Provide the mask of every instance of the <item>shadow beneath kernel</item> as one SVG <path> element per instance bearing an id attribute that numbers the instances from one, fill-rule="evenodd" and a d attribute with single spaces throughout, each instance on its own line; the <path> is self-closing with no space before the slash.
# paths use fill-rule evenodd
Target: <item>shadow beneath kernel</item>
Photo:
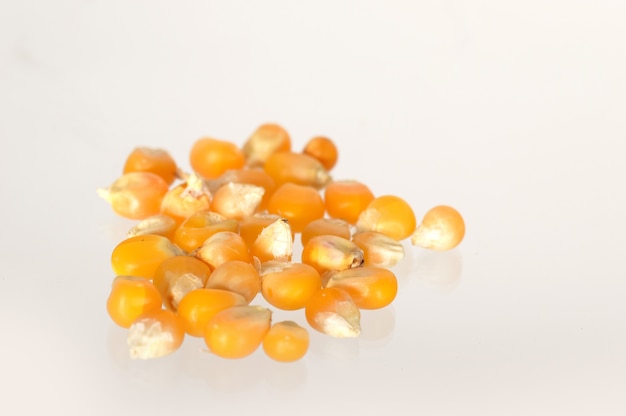
<path id="1" fill-rule="evenodd" d="M 455 290 L 460 283 L 463 271 L 463 258 L 461 252 L 456 249 L 448 251 L 436 251 L 424 249 L 417 249 L 415 255 L 412 273 L 413 278 L 421 284 L 442 293 L 449 293 Z"/>

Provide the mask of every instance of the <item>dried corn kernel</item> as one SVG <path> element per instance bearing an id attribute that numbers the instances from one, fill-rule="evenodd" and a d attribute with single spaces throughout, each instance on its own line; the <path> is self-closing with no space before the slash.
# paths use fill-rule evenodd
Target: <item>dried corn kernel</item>
<path id="1" fill-rule="evenodd" d="M 174 352 L 182 345 L 185 333 L 184 332 L 182 319 L 172 312 L 167 310 L 155 310 L 144 313 L 133 322 L 128 331 L 127 340 L 131 359 L 150 359 L 162 357 L 170 354 Z"/>
<path id="2" fill-rule="evenodd" d="M 391 195 L 383 195 L 372 200 L 365 210 L 360 214 L 356 225 L 357 232 L 368 231 L 375 231 L 380 232 L 398 241 L 402 240 L 410 236 L 416 228 L 416 219 L 413 211 L 409 204 L 403 199 L 397 196 Z"/>
<path id="3" fill-rule="evenodd" d="M 211 274 L 211 269 L 206 263 L 194 257 L 188 256 L 175 256 L 164 260 L 160 263 L 153 276 L 153 281 L 163 299 L 163 304 L 168 310 L 176 311 L 180 300 L 189 292 L 195 289 L 204 287 Z"/>
<path id="4" fill-rule="evenodd" d="M 123 173 L 136 172 L 150 172 L 162 177 L 167 184 L 171 185 L 177 177 L 178 171 L 177 165 L 175 161 L 167 151 L 163 149 L 144 147 L 136 147 L 131 151 L 126 160 L 123 169 Z"/>
<path id="5" fill-rule="evenodd" d="M 215 268 L 205 285 L 206 288 L 210 288 L 228 290 L 239 294 L 243 296 L 249 304 L 261 290 L 261 279 L 258 270 L 248 262 L 233 260 L 221 264 Z"/>
<path id="6" fill-rule="evenodd" d="M 211 205 L 211 195 L 202 178 L 195 173 L 193 173 L 187 177 L 185 182 L 171 189 L 164 197 L 161 204 L 161 212 L 177 220 L 179 224 L 187 218 L 197 212 L 208 210 Z"/>
<path id="7" fill-rule="evenodd" d="M 159 176 L 150 172 L 132 172 L 124 174 L 112 183 L 112 185 L 106 189 L 97 189 L 98 195 L 108 202 L 115 213 L 123 217 L 131 219 L 143 219 L 160 213 L 161 202 L 168 191 L 168 184 Z"/>
<path id="8" fill-rule="evenodd" d="M 153 234 L 161 235 L 171 240 L 173 239 L 177 226 L 177 222 L 172 217 L 162 214 L 158 214 L 146 218 L 142 220 L 128 231 L 127 237 L 131 237 L 140 235 Z"/>
<path id="9" fill-rule="evenodd" d="M 174 256 L 183 254 L 183 252 L 167 238 L 159 235 L 152 234 L 129 237 L 121 242 L 113 249 L 111 257 L 111 262 L 113 270 L 116 275 L 121 275 L 142 277 L 148 279 L 152 279 L 157 268 L 162 261 L 166 259 Z"/>
<path id="10" fill-rule="evenodd" d="M 338 150 L 334 142 L 327 137 L 321 136 L 315 136 L 308 141 L 303 149 L 303 153 L 316 159 L 329 171 L 336 165 L 338 157 Z"/>
<path id="11" fill-rule="evenodd" d="M 343 220 L 332 218 L 321 218 L 312 221 L 306 225 L 301 234 L 301 241 L 303 246 L 313 237 L 323 235 L 333 235 L 341 237 L 348 240 L 351 238 L 351 231 L 350 224 Z"/>
<path id="12" fill-rule="evenodd" d="M 304 357 L 309 347 L 309 334 L 307 330 L 293 321 L 282 321 L 273 324 L 265 336 L 262 344 L 263 349 L 267 356 L 276 361 L 283 362 L 294 362 Z"/>
<path id="13" fill-rule="evenodd" d="M 380 309 L 390 304 L 396 297 L 398 288 L 397 279 L 394 273 L 387 269 L 379 267 L 366 266 L 358 268 L 343 270 L 332 274 L 325 287 L 336 287 L 344 290 L 350 295 L 357 307 L 364 309 Z"/>
<path id="14" fill-rule="evenodd" d="M 303 308 L 314 293 L 318 291 L 322 285 L 320 274 L 313 267 L 300 263 L 296 263 L 276 261 L 271 261 L 262 264 L 260 272 L 261 280 L 261 293 L 265 300 L 273 306 L 283 310 L 295 310 Z"/>
<path id="15" fill-rule="evenodd" d="M 268 208 L 269 212 L 280 216 L 287 219 L 293 232 L 297 233 L 302 231 L 309 222 L 324 217 L 324 204 L 321 196 L 317 190 L 310 186 L 300 185 L 293 183 L 285 183 L 276 190 L 269 201 Z"/>
<path id="16" fill-rule="evenodd" d="M 364 253 L 356 244 L 344 238 L 332 235 L 322 235 L 311 238 L 303 248 L 302 255 L 302 262 L 312 266 L 320 273 L 332 270 L 340 270 L 362 266 L 364 259 Z"/>
<path id="17" fill-rule="evenodd" d="M 264 192 L 260 203 L 256 210 L 260 212 L 266 209 L 269 200 L 276 187 L 275 183 L 271 176 L 261 168 L 245 168 L 227 171 L 217 179 L 220 186 L 227 183 L 231 182 L 235 183 L 255 185 L 263 188 Z"/>
<path id="18" fill-rule="evenodd" d="M 324 166 L 316 159 L 305 154 L 289 152 L 280 152 L 270 155 L 264 166 L 265 171 L 272 177 L 277 186 L 287 183 L 294 183 L 300 185 L 305 185 L 320 189 L 324 187 L 331 179 L 330 175 Z"/>
<path id="19" fill-rule="evenodd" d="M 411 237 L 411 244 L 434 250 L 449 250 L 459 245 L 465 236 L 465 222 L 459 211 L 452 207 L 447 205 L 439 205 L 427 211 L 421 223 L 417 228 Z"/>
<path id="20" fill-rule="evenodd" d="M 291 150 L 291 140 L 289 135 L 283 127 L 274 123 L 265 123 L 258 127 L 246 141 L 242 148 L 243 153 L 247 161 L 249 166 L 263 166 L 270 155 L 277 152 Z"/>
<path id="21" fill-rule="evenodd" d="M 220 231 L 207 238 L 204 242 L 193 254 L 200 259 L 209 265 L 213 270 L 222 264 L 228 261 L 237 260 L 249 262 L 250 258 L 247 247 L 241 236 L 236 233 L 229 231 Z"/>
<path id="22" fill-rule="evenodd" d="M 375 231 L 364 231 L 353 235 L 351 240 L 364 251 L 364 266 L 392 267 L 398 263 L 404 256 L 404 247 L 401 243 L 386 235 Z"/>
<path id="23" fill-rule="evenodd" d="M 108 314 L 115 323 L 121 327 L 128 328 L 134 320 L 142 314 L 150 310 L 161 309 L 162 297 L 152 282 L 144 278 L 129 276 L 117 276 L 113 281 L 110 293 L 106 305 Z"/>
<path id="24" fill-rule="evenodd" d="M 318 291 L 310 298 L 305 307 L 305 312 L 306 320 L 313 329 L 328 335 L 339 338 L 356 337 L 360 334 L 360 311 L 348 293 L 342 289 L 331 287 L 326 287 Z"/>
<path id="25" fill-rule="evenodd" d="M 217 178 L 227 170 L 243 168 L 245 164 L 245 158 L 243 153 L 239 147 L 230 142 L 213 138 L 199 138 L 193 145 L 190 152 L 190 163 L 193 170 L 205 178 L 212 179 Z"/>
<path id="26" fill-rule="evenodd" d="M 264 228 L 281 219 L 280 215 L 264 213 L 256 213 L 256 214 L 241 219 L 239 223 L 239 233 L 247 244 L 250 249 Z"/>
<path id="27" fill-rule="evenodd" d="M 370 202 L 374 199 L 374 195 L 366 185 L 357 181 L 351 180 L 344 180 L 342 181 L 331 181 L 324 189 L 324 198 L 325 208 L 331 218 L 336 218 L 344 220 L 351 224 L 356 224 L 358 218 L 362 211 L 366 209 Z"/>
<path id="28" fill-rule="evenodd" d="M 226 290 L 207 288 L 200 288 L 188 292 L 181 300 L 177 311 L 178 315 L 183 319 L 185 332 L 190 335 L 196 337 L 203 337 L 207 324 L 218 312 L 234 306 L 246 305 L 247 303 L 244 297 L 237 293 Z"/>
<path id="29" fill-rule="evenodd" d="M 212 205 L 212 210 L 228 218 L 241 219 L 255 213 L 262 199 L 264 192 L 264 188 L 256 185 L 244 184 L 230 182 L 220 187 L 213 196 Z"/>
<path id="30" fill-rule="evenodd" d="M 280 218 L 263 229 L 255 241 L 250 249 L 250 255 L 257 258 L 260 262 L 264 262 L 274 260 L 290 261 L 292 256 L 293 246 L 293 236 L 290 225 L 286 219 Z"/>
<path id="31" fill-rule="evenodd" d="M 237 232 L 238 228 L 238 221 L 234 219 L 228 219 L 217 213 L 210 211 L 199 211 L 189 217 L 184 221 L 180 225 L 175 232 L 173 242 L 182 249 L 189 253 L 200 247 L 206 240 L 217 232 L 226 231 Z"/>
<path id="32" fill-rule="evenodd" d="M 217 313 L 207 324 L 204 334 L 204 340 L 210 351 L 218 356 L 231 359 L 242 358 L 251 354 L 260 346 L 271 325 L 271 310 L 260 306 L 245 305 L 228 308 Z"/>

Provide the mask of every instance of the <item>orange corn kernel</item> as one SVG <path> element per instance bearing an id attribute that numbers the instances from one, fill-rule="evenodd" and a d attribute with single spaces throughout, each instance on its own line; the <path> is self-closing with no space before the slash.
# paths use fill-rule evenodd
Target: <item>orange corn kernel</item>
<path id="1" fill-rule="evenodd" d="M 215 179 L 229 169 L 236 169 L 243 168 L 245 164 L 245 158 L 241 149 L 233 143 L 226 141 L 213 138 L 199 138 L 193 145 L 190 152 L 190 162 L 192 169 L 203 177 L 209 179 Z"/>
<path id="2" fill-rule="evenodd" d="M 142 147 L 136 147 L 131 151 L 126 160 L 123 169 L 123 173 L 136 172 L 150 172 L 162 177 L 167 184 L 171 185 L 177 177 L 178 168 L 176 163 L 172 156 L 165 150 L 156 148 Z"/>
<path id="3" fill-rule="evenodd" d="M 209 211 L 199 211 L 189 217 L 184 221 L 180 225 L 175 232 L 173 242 L 182 249 L 189 253 L 200 247 L 206 239 L 218 232 L 225 231 L 237 232 L 238 228 L 238 221 L 234 219 L 228 219 L 219 214 Z"/>
<path id="4" fill-rule="evenodd" d="M 259 186 L 249 184 L 245 184 L 230 182 L 220 187 L 213 196 L 212 205 L 212 210 L 228 218 L 241 219 L 255 213 L 262 199 L 264 192 L 264 188 Z"/>
<path id="5" fill-rule="evenodd" d="M 271 325 L 271 310 L 260 306 L 244 305 L 246 306 L 235 306 L 218 312 L 207 324 L 204 334 L 204 340 L 210 351 L 220 357 L 236 359 L 250 355 L 260 346 Z"/>
<path id="6" fill-rule="evenodd" d="M 266 209 L 269 200 L 276 187 L 275 183 L 271 176 L 261 168 L 244 168 L 242 169 L 230 170 L 226 172 L 218 178 L 218 181 L 223 184 L 228 182 L 254 185 L 262 187 L 264 190 L 263 196 L 257 210 L 261 211 Z"/>
<path id="7" fill-rule="evenodd" d="M 202 178 L 195 173 L 187 177 L 185 182 L 171 189 L 164 197 L 161 204 L 161 212 L 177 220 L 179 224 L 190 216 L 200 211 L 208 210 L 211 205 L 211 195 Z"/>
<path id="8" fill-rule="evenodd" d="M 329 171 L 336 165 L 338 158 L 338 151 L 337 147 L 333 141 L 327 137 L 321 136 L 317 136 L 310 139 L 306 144 L 303 150 L 303 153 L 315 158 Z"/>
<path id="9" fill-rule="evenodd" d="M 416 219 L 413 210 L 407 202 L 398 196 L 390 195 L 384 195 L 374 199 L 360 215 L 356 225 L 358 232 L 365 231 L 375 231 L 380 232 L 398 241 L 402 240 L 410 236 L 414 231 L 416 227 Z"/>
<path id="10" fill-rule="evenodd" d="M 270 155 L 264 166 L 265 171 L 272 177 L 277 186 L 288 183 L 311 186 L 317 189 L 321 189 L 329 182 L 331 178 L 327 170 L 318 160 L 306 154 L 290 152 L 280 152 Z"/>
<path id="11" fill-rule="evenodd" d="M 302 229 L 301 240 L 303 246 L 313 237 L 323 235 L 333 235 L 341 237 L 348 240 L 351 238 L 351 231 L 350 224 L 343 220 L 332 218 L 319 218 L 321 219 L 313 220 Z"/>
<path id="12" fill-rule="evenodd" d="M 366 209 L 370 202 L 374 199 L 374 195 L 369 188 L 365 184 L 351 180 L 329 182 L 324 190 L 325 209 L 330 217 L 342 219 L 351 224 L 356 224 L 358 218 L 362 211 Z"/>
<path id="13" fill-rule="evenodd" d="M 463 240 L 465 233 L 465 224 L 462 216 L 456 209 L 450 206 L 441 205 L 432 208 L 425 214 L 420 224 L 411 236 L 411 243 L 424 248 L 443 251 L 452 249 L 458 245 Z"/>
<path id="14" fill-rule="evenodd" d="M 276 361 L 283 362 L 294 362 L 304 357 L 308 350 L 310 341 L 307 329 L 292 321 L 282 321 L 273 324 L 265 336 L 262 344 L 263 349 L 267 356 Z"/>
<path id="15" fill-rule="evenodd" d="M 183 319 L 185 332 L 190 335 L 196 337 L 203 337 L 207 324 L 218 312 L 234 306 L 246 305 L 247 303 L 244 297 L 237 293 L 226 290 L 207 288 L 200 288 L 188 292 L 181 300 L 177 311 L 178 315 Z"/>
<path id="16" fill-rule="evenodd" d="M 359 268 L 343 270 L 332 274 L 327 282 L 326 287 L 335 287 L 345 290 L 351 297 L 357 306 L 362 309 L 380 309 L 390 304 L 396 297 L 398 288 L 397 279 L 394 273 L 387 269 L 379 267 L 364 266 Z"/>
<path id="17" fill-rule="evenodd" d="M 239 294 L 243 296 L 248 304 L 251 302 L 261 290 L 261 279 L 259 273 L 256 268 L 247 262 L 236 260 L 224 262 L 215 268 L 205 285 L 206 288 L 210 288 L 228 290 Z"/>
<path id="18" fill-rule="evenodd" d="M 287 151 L 291 150 L 291 139 L 287 131 L 280 125 L 273 123 L 265 123 L 258 127 L 246 141 L 242 148 L 243 153 L 249 166 L 263 166 L 266 161 L 271 154 L 281 151 Z"/>
<path id="19" fill-rule="evenodd" d="M 322 235 L 311 238 L 303 248 L 302 255 L 302 262 L 315 268 L 319 273 L 323 273 L 327 271 L 340 270 L 362 266 L 364 259 L 364 253 L 356 244 L 344 238 L 331 235 Z"/>
<path id="20" fill-rule="evenodd" d="M 135 319 L 145 312 L 156 309 L 161 309 L 162 297 L 152 282 L 144 278 L 129 276 L 117 276 L 113 281 L 110 293 L 106 305 L 108 314 L 115 323 L 121 327 L 128 328 Z"/>
<path id="21" fill-rule="evenodd" d="M 166 259 L 174 256 L 183 254 L 181 250 L 167 238 L 160 235 L 152 234 L 147 234 L 128 238 L 120 242 L 113 250 L 111 257 L 111 262 L 113 270 L 116 275 L 136 276 L 151 279 L 160 263 Z"/>
<path id="22" fill-rule="evenodd" d="M 317 190 L 310 186 L 300 185 L 293 183 L 285 183 L 276 190 L 269 201 L 268 208 L 269 212 L 280 216 L 287 219 L 292 230 L 295 233 L 301 232 L 309 222 L 324 217 L 324 204 L 321 196 Z"/>
<path id="23" fill-rule="evenodd" d="M 159 214 L 145 218 L 130 229 L 127 234 L 127 237 L 131 237 L 140 235 L 153 234 L 161 235 L 171 240 L 172 240 L 178 224 L 172 217 L 162 214 Z"/>
<path id="24" fill-rule="evenodd" d="M 292 257 L 294 237 L 287 219 L 281 218 L 263 228 L 250 249 L 250 255 L 257 258 L 260 262 L 264 262 L 274 260 L 290 261 Z"/>
<path id="25" fill-rule="evenodd" d="M 182 319 L 172 312 L 167 310 L 160 309 L 147 312 L 143 314 L 134 321 L 128 330 L 127 339 L 131 359 L 150 359 L 162 357 L 170 354 L 176 351 L 182 345 L 185 335 Z"/>
<path id="26" fill-rule="evenodd" d="M 360 311 L 351 297 L 345 290 L 333 287 L 326 287 L 318 291 L 310 298 L 305 307 L 305 316 L 307 321 L 312 328 L 322 333 L 338 338 L 357 337 L 360 333 Z"/>
<path id="27" fill-rule="evenodd" d="M 264 228 L 282 218 L 277 214 L 257 213 L 256 214 L 241 219 L 239 223 L 239 233 L 250 249 Z"/>
<path id="28" fill-rule="evenodd" d="M 404 247 L 401 243 L 386 235 L 375 231 L 363 231 L 352 236 L 352 241 L 364 251 L 364 266 L 392 267 L 398 263 L 404 256 Z"/>
<path id="29" fill-rule="evenodd" d="M 322 285 L 320 274 L 312 267 L 306 264 L 298 263 L 275 261 L 271 261 L 262 264 L 260 272 L 261 280 L 261 293 L 265 300 L 273 306 L 283 310 L 295 310 L 303 308 L 314 293 L 318 291 Z"/>
<path id="30" fill-rule="evenodd" d="M 176 312 L 179 303 L 184 296 L 192 290 L 204 287 L 211 274 L 211 269 L 206 263 L 194 257 L 188 256 L 175 256 L 162 261 L 156 270 L 153 277 L 153 282 L 161 294 L 165 308 Z"/>
<path id="31" fill-rule="evenodd" d="M 204 242 L 193 254 L 200 259 L 209 265 L 213 270 L 227 261 L 238 260 L 246 262 L 250 261 L 247 245 L 241 236 L 234 232 L 228 231 L 220 231 L 207 238 Z"/>
<path id="32" fill-rule="evenodd" d="M 169 185 L 159 176 L 150 172 L 131 172 L 124 174 L 114 181 L 111 186 L 106 189 L 97 189 L 98 195 L 108 202 L 115 213 L 123 217 L 131 219 L 143 219 L 160 213 L 161 202 L 168 191 Z"/>

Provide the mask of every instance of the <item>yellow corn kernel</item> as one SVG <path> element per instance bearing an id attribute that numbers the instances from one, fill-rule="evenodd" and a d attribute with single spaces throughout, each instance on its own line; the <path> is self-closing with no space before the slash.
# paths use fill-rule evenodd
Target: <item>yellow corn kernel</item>
<path id="1" fill-rule="evenodd" d="M 142 277 L 148 279 L 152 279 L 157 268 L 162 261 L 173 256 L 184 254 L 181 250 L 167 238 L 160 235 L 152 234 L 146 234 L 127 238 L 119 243 L 113 250 L 111 257 L 111 262 L 113 270 L 116 275 L 121 275 Z"/>
<path id="2" fill-rule="evenodd" d="M 150 172 L 158 175 L 163 178 L 168 185 L 171 185 L 178 176 L 178 170 L 176 162 L 173 158 L 167 151 L 163 149 L 144 147 L 135 147 L 128 156 L 123 167 L 123 173 L 136 172 Z"/>
<path id="3" fill-rule="evenodd" d="M 327 137 L 323 136 L 315 136 L 308 141 L 303 149 L 303 153 L 315 158 L 329 171 L 335 166 L 338 158 L 338 151 L 337 147 L 333 141 Z"/>
<path id="4" fill-rule="evenodd" d="M 173 242 L 182 249 L 189 253 L 200 247 L 204 241 L 217 232 L 224 231 L 237 232 L 239 225 L 237 220 L 233 219 L 229 219 L 215 212 L 203 210 L 195 213 L 182 222 L 175 231 Z"/>
<path id="5" fill-rule="evenodd" d="M 351 224 L 356 224 L 358 218 L 362 211 L 366 209 L 370 202 L 374 199 L 374 195 L 370 189 L 364 184 L 354 180 L 343 180 L 329 182 L 324 189 L 324 197 L 325 209 L 330 217 L 344 220 Z"/>
<path id="6" fill-rule="evenodd" d="M 170 354 L 176 351 L 182 344 L 185 336 L 182 319 L 171 311 L 161 309 L 147 312 L 136 319 L 131 325 L 128 331 L 127 340 L 131 359 L 150 359 L 162 357 Z"/>
<path id="7" fill-rule="evenodd" d="M 300 153 L 288 152 L 278 152 L 269 156 L 264 166 L 265 171 L 272 177 L 277 186 L 287 183 L 292 183 L 309 186 L 319 189 L 323 188 L 331 179 L 330 175 L 324 166 L 316 159 L 310 156 Z"/>
<path id="8" fill-rule="evenodd" d="M 197 173 L 193 173 L 187 177 L 186 181 L 168 191 L 164 197 L 161 204 L 161 213 L 165 214 L 173 218 L 180 224 L 187 218 L 197 212 L 208 210 L 211 206 L 211 194 L 201 177 Z"/>
<path id="9" fill-rule="evenodd" d="M 326 283 L 326 287 L 335 287 L 345 290 L 351 297 L 356 305 L 361 309 L 380 309 L 390 304 L 396 297 L 398 288 L 397 279 L 394 273 L 387 269 L 381 267 L 366 266 L 358 268 L 343 270 L 332 274 Z"/>
<path id="10" fill-rule="evenodd" d="M 462 216 L 456 209 L 450 206 L 442 205 L 432 208 L 425 214 L 420 225 L 416 229 L 411 237 L 411 244 L 434 250 L 449 250 L 457 246 L 463 240 L 465 233 L 465 224 Z"/>
<path id="11" fill-rule="evenodd" d="M 250 249 L 263 229 L 281 218 L 280 215 L 264 213 L 255 213 L 254 215 L 247 217 L 241 219 L 239 223 L 239 233 L 246 243 L 246 244 Z"/>
<path id="12" fill-rule="evenodd" d="M 192 290 L 204 287 L 211 274 L 211 269 L 206 263 L 194 257 L 188 256 L 175 256 L 162 261 L 154 273 L 153 280 L 154 284 L 163 298 L 163 304 L 168 310 L 176 311 L 179 303 L 184 296 Z"/>
<path id="13" fill-rule="evenodd" d="M 269 309 L 259 306 L 246 305 L 228 308 L 219 312 L 207 323 L 204 334 L 204 340 L 210 351 L 220 357 L 233 359 L 242 358 L 251 354 L 260 346 L 271 325 L 271 318 L 272 314 Z"/>
<path id="14" fill-rule="evenodd" d="M 249 166 L 263 166 L 270 155 L 277 152 L 291 150 L 291 139 L 287 131 L 280 125 L 273 123 L 265 123 L 258 127 L 246 141 L 242 148 L 243 153 Z"/>
<path id="15" fill-rule="evenodd" d="M 262 199 L 264 192 L 264 188 L 256 185 L 245 184 L 230 182 L 220 187 L 213 196 L 212 205 L 212 210 L 228 218 L 241 219 L 255 213 Z"/>
<path id="16" fill-rule="evenodd" d="M 203 337 L 207 324 L 218 312 L 234 306 L 246 305 L 247 303 L 244 297 L 237 293 L 225 290 L 210 288 L 200 288 L 188 292 L 181 300 L 178 306 L 177 314 L 183 319 L 185 332 L 191 336 L 198 337 Z"/>
<path id="17" fill-rule="evenodd" d="M 302 231 L 309 222 L 324 217 L 324 204 L 321 196 L 317 190 L 310 186 L 300 185 L 293 183 L 285 183 L 278 187 L 272 196 L 269 202 L 268 207 L 269 212 L 280 216 L 287 219 L 293 232 L 297 233 Z"/>
<path id="18" fill-rule="evenodd" d="M 190 162 L 192 169 L 203 177 L 209 179 L 217 178 L 227 170 L 244 168 L 245 162 L 245 158 L 241 149 L 233 143 L 218 139 L 205 137 L 197 140 L 193 145 L 190 151 Z"/>
<path id="19" fill-rule="evenodd" d="M 140 277 L 128 276 L 117 276 L 113 281 L 110 293 L 106 305 L 108 314 L 115 323 L 121 327 L 128 328 L 134 320 L 142 314 L 150 310 L 161 309 L 162 297 L 151 281 Z"/>
<path id="20" fill-rule="evenodd" d="M 303 246 L 313 237 L 323 235 L 334 235 L 349 240 L 351 237 L 351 231 L 350 224 L 344 220 L 333 218 L 322 218 L 312 221 L 306 225 L 301 234 L 301 241 Z"/>
<path id="21" fill-rule="evenodd" d="M 413 210 L 407 202 L 398 196 L 390 195 L 383 195 L 372 200 L 365 210 L 361 212 L 356 224 L 357 232 L 368 231 L 375 231 L 380 232 L 398 241 L 402 240 L 410 236 L 416 228 L 416 219 Z"/>
<path id="22" fill-rule="evenodd" d="M 238 260 L 246 262 L 250 261 L 247 245 L 240 235 L 234 232 L 228 231 L 220 231 L 207 238 L 204 242 L 193 254 L 198 258 L 208 264 L 213 270 L 227 261 Z"/>
<path id="23" fill-rule="evenodd" d="M 301 263 L 297 263 L 277 261 L 271 261 L 261 264 L 260 274 L 261 278 L 261 293 L 265 300 L 271 305 L 283 310 L 295 310 L 303 308 L 314 293 L 318 291 L 322 285 L 320 274 L 311 266 Z"/>
<path id="24" fill-rule="evenodd" d="M 108 202 L 115 213 L 123 217 L 131 219 L 143 219 L 159 213 L 162 200 L 168 191 L 169 187 L 167 183 L 159 176 L 150 172 L 130 172 L 124 174 L 117 179 L 107 189 L 97 189 L 98 195 Z"/>
<path id="25" fill-rule="evenodd" d="M 274 260 L 290 261 L 292 256 L 293 246 L 293 235 L 287 219 L 280 218 L 263 229 L 255 241 L 250 249 L 250 256 L 258 258 L 259 262 L 264 262 Z"/>
<path id="26" fill-rule="evenodd" d="M 236 260 L 232 260 L 221 264 L 214 269 L 206 283 L 205 287 L 210 288 L 228 290 L 239 294 L 243 296 L 248 304 L 251 302 L 261 290 L 261 279 L 258 270 L 251 264 L 247 262 Z"/>
<path id="27" fill-rule="evenodd" d="M 264 191 L 263 196 L 257 210 L 259 212 L 266 210 L 268 202 L 276 187 L 275 183 L 271 176 L 261 168 L 245 168 L 226 171 L 217 180 L 221 186 L 222 185 L 231 182 L 235 183 L 255 185 L 263 188 Z"/>
<path id="28" fill-rule="evenodd" d="M 360 333 L 360 311 L 350 296 L 345 290 L 333 287 L 326 287 L 318 291 L 310 298 L 305 307 L 305 316 L 307 321 L 312 328 L 322 333 L 339 338 L 357 337 Z"/>
<path id="29" fill-rule="evenodd" d="M 159 214 L 145 218 L 130 229 L 127 234 L 127 237 L 131 237 L 140 235 L 153 234 L 161 235 L 171 240 L 172 240 L 178 224 L 172 217 L 162 214 Z"/>
<path id="30" fill-rule="evenodd" d="M 282 321 L 273 324 L 265 336 L 262 344 L 263 349 L 267 356 L 276 361 L 281 362 L 294 362 L 304 357 L 309 347 L 309 334 L 307 330 L 293 321 Z"/>
<path id="31" fill-rule="evenodd" d="M 386 235 L 375 231 L 364 231 L 353 235 L 351 240 L 364 251 L 364 266 L 392 267 L 398 263 L 404 256 L 404 247 L 401 243 Z"/>
<path id="32" fill-rule="evenodd" d="M 320 273 L 333 270 L 340 270 L 362 266 L 364 259 L 364 253 L 356 244 L 344 238 L 332 235 L 322 235 L 311 238 L 302 249 L 302 262 L 312 266 Z"/>

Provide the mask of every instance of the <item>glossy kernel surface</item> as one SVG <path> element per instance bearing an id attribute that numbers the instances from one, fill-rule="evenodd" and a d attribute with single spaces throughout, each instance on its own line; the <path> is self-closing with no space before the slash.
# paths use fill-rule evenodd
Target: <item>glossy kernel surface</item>
<path id="1" fill-rule="evenodd" d="M 160 294 L 152 282 L 144 278 L 129 276 L 117 276 L 113 281 L 110 293 L 106 304 L 107 312 L 113 321 L 121 327 L 128 328 L 135 319 L 142 314 L 148 311 L 161 308 L 162 299 Z"/>
<path id="2" fill-rule="evenodd" d="M 268 206 L 269 212 L 280 216 L 287 219 L 292 230 L 295 233 L 301 232 L 311 221 L 324 217 L 324 204 L 321 196 L 315 188 L 305 185 L 300 185 L 293 183 L 285 183 L 276 190 L 270 199 Z"/>
<path id="3" fill-rule="evenodd" d="M 344 220 L 351 224 L 356 224 L 358 218 L 362 211 L 366 209 L 370 202 L 374 199 L 374 195 L 368 186 L 360 182 L 352 180 L 332 181 L 324 188 L 324 196 L 325 208 L 330 217 Z"/>
<path id="4" fill-rule="evenodd" d="M 182 299 L 179 304 L 177 313 L 183 320 L 186 333 L 195 337 L 202 337 L 206 328 L 208 322 L 219 312 L 225 309 L 235 306 L 246 305 L 247 303 L 244 297 L 237 293 L 226 290 L 211 288 L 200 288 L 188 292 Z"/>
<path id="5" fill-rule="evenodd" d="M 269 304 L 283 310 L 294 310 L 304 308 L 309 299 L 321 288 L 322 284 L 320 274 L 312 267 L 306 264 L 275 261 L 263 263 L 260 271 L 261 281 L 261 291 L 262 295 Z"/>
<path id="6" fill-rule="evenodd" d="M 281 362 L 293 362 L 298 360 L 305 356 L 309 348 L 310 338 L 307 330 L 293 321 L 283 321 L 273 324 L 265 336 L 262 344 L 263 349 L 267 356 L 276 361 Z"/>
<path id="7" fill-rule="evenodd" d="M 217 178 L 226 171 L 230 169 L 239 169 L 244 167 L 245 163 L 245 158 L 243 153 L 239 147 L 233 143 L 228 141 L 208 137 L 204 137 L 197 140 L 193 145 L 190 152 L 190 163 L 193 170 L 205 178 L 212 179 Z"/>
<path id="8" fill-rule="evenodd" d="M 356 226 L 358 232 L 365 231 L 374 231 L 382 233 L 398 241 L 408 238 L 414 231 L 416 227 L 416 218 L 413 210 L 409 204 L 403 199 L 394 195 L 384 195 L 375 198 L 359 216 Z"/>
<path id="9" fill-rule="evenodd" d="M 312 328 L 320 332 L 334 337 L 343 338 L 357 337 L 360 333 L 360 311 L 351 297 L 345 290 L 333 287 L 326 287 L 316 292 L 309 300 L 305 308 L 305 316 L 307 321 Z"/>
<path id="10" fill-rule="evenodd" d="M 465 223 L 463 217 L 455 208 L 445 205 L 441 205 L 432 208 L 425 214 L 420 224 L 411 237 L 412 244 L 420 246 L 424 248 L 443 251 L 452 249 L 458 245 L 463 240 L 465 233 Z"/>
<path id="11" fill-rule="evenodd" d="M 154 285 L 159 291 L 163 299 L 163 304 L 166 309 L 176 311 L 179 303 L 184 296 L 192 290 L 199 288 L 204 287 L 211 274 L 211 269 L 207 264 L 196 258 L 191 256 L 182 255 L 171 257 L 161 262 L 155 271 L 153 278 Z"/>
<path id="12" fill-rule="evenodd" d="M 116 245 L 112 252 L 111 259 L 112 269 L 116 275 L 134 276 L 152 279 L 156 270 L 161 262 L 168 258 L 182 254 L 181 250 L 165 237 L 160 235 L 150 234 L 146 234 L 127 238 Z"/>
<path id="13" fill-rule="evenodd" d="M 344 290 L 350 295 L 357 307 L 364 309 L 380 309 L 390 304 L 396 297 L 398 288 L 397 279 L 394 273 L 387 269 L 379 267 L 367 266 L 357 268 L 344 270 L 333 274 L 327 282 L 326 287 L 336 287 Z"/>

